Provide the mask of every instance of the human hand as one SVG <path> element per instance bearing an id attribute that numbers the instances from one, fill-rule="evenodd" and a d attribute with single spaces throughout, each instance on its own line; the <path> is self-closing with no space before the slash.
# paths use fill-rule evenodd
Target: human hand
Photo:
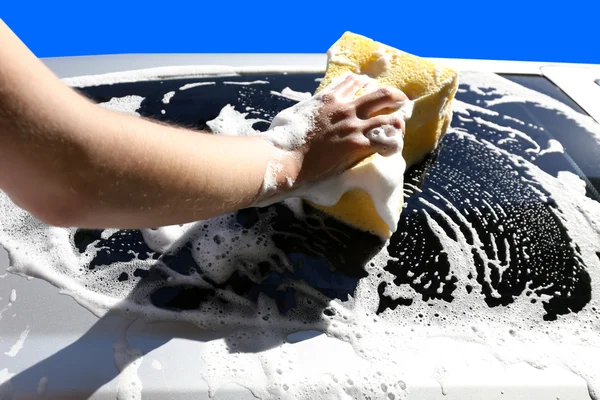
<path id="1" fill-rule="evenodd" d="M 365 158 L 377 153 L 388 156 L 400 150 L 405 127 L 404 119 L 395 112 L 410 102 L 404 93 L 397 89 L 377 86 L 375 80 L 362 75 L 349 74 L 326 87 L 323 91 L 281 112 L 273 119 L 270 129 L 262 135 L 278 147 L 287 151 L 288 161 L 286 167 L 281 169 L 287 174 L 288 189 L 292 189 L 302 183 L 309 183 L 330 177 L 351 167 Z M 360 90 L 362 95 L 356 96 Z"/>

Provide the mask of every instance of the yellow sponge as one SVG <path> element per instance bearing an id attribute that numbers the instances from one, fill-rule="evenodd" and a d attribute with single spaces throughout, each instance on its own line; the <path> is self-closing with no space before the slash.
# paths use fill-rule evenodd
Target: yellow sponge
<path id="1" fill-rule="evenodd" d="M 452 118 L 452 102 L 458 86 L 458 75 L 456 71 L 416 56 L 401 51 L 357 34 L 347 32 L 327 51 L 328 61 L 326 74 L 317 91 L 322 90 L 334 79 L 348 72 L 365 74 L 376 79 L 381 86 L 389 86 L 398 88 L 406 94 L 408 98 L 414 101 L 412 116 L 406 121 L 403 155 L 408 167 L 420 161 L 437 146 L 441 138 L 446 132 Z M 376 211 L 369 195 L 361 190 L 355 189 L 345 193 L 336 205 L 329 207 L 310 204 L 356 228 L 370 232 L 384 238 L 389 238 L 391 231 Z M 369 168 L 373 157 L 381 157 L 375 154 L 353 168 Z"/>

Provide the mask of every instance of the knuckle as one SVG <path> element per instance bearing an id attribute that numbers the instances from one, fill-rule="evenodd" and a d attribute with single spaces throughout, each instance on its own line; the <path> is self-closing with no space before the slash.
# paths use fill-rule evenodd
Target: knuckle
<path id="1" fill-rule="evenodd" d="M 341 107 L 340 107 L 335 110 L 331 113 L 331 118 L 334 123 L 354 117 L 354 110 L 353 108 L 346 105 Z"/>
<path id="2" fill-rule="evenodd" d="M 326 94 L 322 94 L 321 99 L 324 103 L 329 103 L 333 101 L 334 97 L 332 93 L 324 93 Z"/>
<path id="3" fill-rule="evenodd" d="M 349 74 L 347 78 L 347 80 L 352 82 L 356 82 L 360 79 L 359 78 L 356 74 Z"/>
<path id="4" fill-rule="evenodd" d="M 379 95 L 386 98 L 391 98 L 393 97 L 394 93 L 391 88 L 387 87 L 384 87 L 379 89 Z"/>
<path id="5" fill-rule="evenodd" d="M 349 138 L 349 142 L 353 147 L 358 148 L 367 148 L 371 146 L 371 142 L 366 138 L 362 135 L 353 135 L 353 136 Z"/>
<path id="6" fill-rule="evenodd" d="M 403 129 L 404 125 L 404 121 L 400 118 L 396 116 L 394 116 L 390 117 L 388 124 L 398 129 Z"/>
<path id="7" fill-rule="evenodd" d="M 344 122 L 344 129 L 348 131 L 357 131 L 361 130 L 362 127 L 360 121 L 359 121 L 355 119 L 348 119 L 348 120 Z"/>

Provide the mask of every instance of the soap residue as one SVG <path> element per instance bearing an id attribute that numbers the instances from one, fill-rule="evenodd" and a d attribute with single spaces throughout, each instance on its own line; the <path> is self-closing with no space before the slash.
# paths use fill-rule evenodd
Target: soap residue
<path id="1" fill-rule="evenodd" d="M 15 357 L 23 347 L 26 339 L 30 331 L 30 328 L 28 324 L 24 331 L 22 331 L 17 340 L 10 349 L 9 351 L 4 353 L 6 355 L 10 357 Z"/>
<path id="2" fill-rule="evenodd" d="M 152 368 L 158 371 L 162 370 L 162 364 L 157 360 L 153 360 L 151 364 Z"/>
<path id="3" fill-rule="evenodd" d="M 207 122 L 207 124 L 213 133 L 221 135 L 232 136 L 243 136 L 256 135 L 258 132 L 253 127 L 254 124 L 258 122 L 269 122 L 262 119 L 254 118 L 246 118 L 249 113 L 242 113 L 237 111 L 233 106 L 229 104 L 223 107 L 216 119 Z"/>
<path id="4" fill-rule="evenodd" d="M 286 98 L 291 100 L 298 101 L 306 100 L 312 97 L 312 93 L 308 92 L 301 92 L 295 91 L 289 88 L 290 87 L 285 87 L 281 92 L 273 91 L 269 92 L 273 95 Z"/>
<path id="5" fill-rule="evenodd" d="M 558 141 L 554 139 L 550 139 L 547 144 L 547 148 L 539 152 L 540 156 L 545 154 L 558 152 L 560 153 L 564 153 L 564 149 L 561 143 Z"/>
<path id="6" fill-rule="evenodd" d="M 141 104 L 144 98 L 140 96 L 125 96 L 123 97 L 115 97 L 111 98 L 108 102 L 100 103 L 99 102 L 99 106 L 109 109 L 113 110 L 117 110 L 134 116 L 141 116 L 137 111 L 141 106 Z"/>
<path id="7" fill-rule="evenodd" d="M 343 194 L 352 189 L 361 189 L 369 194 L 378 213 L 387 225 L 391 232 L 395 231 L 399 217 L 403 190 L 403 175 L 406 165 L 402 156 L 403 142 L 403 133 L 394 127 L 386 125 L 371 130 L 364 135 L 373 143 L 391 149 L 387 154 L 373 156 L 372 161 L 363 167 L 354 168 L 344 173 L 322 182 L 301 185 L 286 195 L 272 196 L 258 203 L 262 207 L 282 200 L 284 196 L 302 198 L 322 206 L 332 206 L 338 202 Z M 259 134 L 278 147 L 287 150 L 297 149 L 304 144 L 306 136 L 312 128 L 314 116 L 322 105 L 322 96 L 342 81 L 345 75 L 335 80 L 323 91 L 279 113 L 273 120 L 268 130 Z M 400 104 L 395 114 L 404 119 L 409 118 L 412 111 L 412 102 L 408 100 Z M 362 83 L 368 87 L 378 87 L 374 79 L 361 75 Z M 268 170 L 266 176 L 267 183 L 263 187 L 272 187 L 272 170 Z M 350 101 L 351 97 L 343 100 Z"/>
<path id="8" fill-rule="evenodd" d="M 182 91 L 197 87 L 210 85 L 214 85 L 217 83 L 213 82 L 198 82 L 196 83 L 192 83 L 186 84 L 180 87 L 179 90 Z"/>
<path id="9" fill-rule="evenodd" d="M 373 78 L 376 78 L 382 75 L 385 75 L 389 68 L 391 64 L 392 56 L 386 52 L 385 48 L 379 48 L 373 52 L 375 59 L 371 61 L 361 69 L 361 72 Z"/>
<path id="10" fill-rule="evenodd" d="M 143 353 L 138 349 L 132 348 L 128 341 L 126 336 L 127 328 L 125 328 L 122 333 L 120 340 L 113 345 L 115 363 L 120 372 L 118 379 L 117 396 L 117 400 L 142 400 L 142 382 L 138 375 L 138 370 L 143 360 Z"/>
<path id="11" fill-rule="evenodd" d="M 47 377 L 43 376 L 45 377 L 40 378 L 37 389 L 37 394 L 40 395 L 40 396 L 45 394 L 47 390 L 48 382 L 49 381 Z"/>
<path id="12" fill-rule="evenodd" d="M 600 399 L 600 317 L 600 204 L 585 195 L 583 179 L 563 170 L 554 177 L 535 164 L 542 151 L 551 147 L 548 134 L 503 116 L 495 106 L 508 103 L 530 103 L 560 115 L 598 136 L 598 124 L 554 100 L 492 74 L 465 73 L 461 77 L 464 93 L 474 93 L 484 100 L 479 105 L 457 102 L 453 124 L 426 176 L 413 178 L 406 186 L 412 194 L 401 216 L 401 229 L 360 266 L 364 271 L 347 297 L 329 294 L 330 288 L 351 274 L 342 267 L 356 262 L 352 252 L 371 246 L 365 237 L 335 225 L 313 212 L 287 212 L 283 206 L 247 210 L 179 228 L 167 227 L 142 232 L 106 230 L 82 251 L 75 247 L 76 230 L 48 227 L 13 205 L 8 197 L 0 193 L 0 242 L 10 253 L 12 273 L 26 274 L 49 281 L 100 317 L 110 310 L 153 320 L 189 321 L 205 329 L 233 328 L 221 338 L 208 342 L 200 357 L 206 362 L 201 373 L 212 395 L 223 385 L 234 383 L 248 388 L 256 397 L 292 399 L 359 398 L 403 399 L 419 385 L 438 382 L 440 394 L 454 395 L 461 382 L 503 382 L 558 370 L 562 376 L 576 374 L 587 382 L 590 397 Z M 113 262 L 109 268 L 88 268 L 97 255 L 111 251 L 118 241 L 148 248 L 128 261 Z M 200 299 L 195 307 L 175 312 L 177 302 L 156 306 L 151 299 L 157 292 L 179 289 Z M 331 255 L 315 284 L 307 284 L 306 269 L 315 267 L 309 261 L 324 254 Z M 122 342 L 114 351 L 119 364 L 141 355 Z M 327 333 L 295 344 L 288 341 L 289 333 L 311 330 Z M 243 286 L 227 287 L 233 277 L 261 292 L 243 292 Z M 294 305 L 284 314 L 278 296 L 292 293 L 283 303 Z M 246 123 L 234 113 L 221 119 L 235 119 L 234 126 Z M 118 281 L 123 272 L 130 277 L 142 274 L 147 277 Z M 123 376 L 137 375 L 135 363 Z M 8 375 L 7 369 L 0 371 L 0 383 Z M 183 262 L 170 264 L 169 259 L 182 257 Z M 535 390 L 525 384 L 520 390 Z M 152 251 L 165 252 L 156 258 Z"/>
<path id="13" fill-rule="evenodd" d="M 170 101 L 176 93 L 175 91 L 172 91 L 165 93 L 163 97 L 162 102 L 165 104 L 169 104 L 170 102 Z"/>
<path id="14" fill-rule="evenodd" d="M 351 67 L 353 72 L 359 73 L 360 69 L 358 65 L 350 58 L 350 52 L 346 49 L 337 44 L 335 44 L 329 48 L 327 52 L 327 56 L 328 64 L 331 63 Z"/>
<path id="15" fill-rule="evenodd" d="M 319 205 L 330 206 L 338 202 L 342 195 L 349 190 L 359 188 L 371 194 L 377 210 L 387 224 L 391 231 L 395 231 L 402 197 L 402 180 L 405 163 L 401 156 L 402 146 L 402 133 L 389 125 L 374 129 L 366 135 L 372 142 L 382 144 L 394 150 L 395 155 L 385 154 L 391 157 L 374 156 L 371 165 L 364 168 L 349 171 L 328 181 L 296 188 L 289 197 L 297 197 L 309 200 Z M 324 91 L 284 110 L 275 116 L 266 132 L 258 132 L 252 127 L 259 119 L 246 119 L 247 113 L 239 113 L 230 104 L 224 107 L 217 118 L 206 123 L 214 133 L 228 135 L 259 135 L 279 148 L 290 151 L 301 148 L 313 126 L 313 120 L 322 103 Z M 268 164 L 262 191 L 265 195 L 272 193 L 276 185 L 276 176 L 281 170 L 281 165 L 272 162 Z M 399 106 L 398 115 L 405 119 L 411 115 L 412 103 L 408 101 Z M 283 196 L 268 196 L 267 200 L 261 201 L 258 205 L 265 206 L 282 200 Z M 375 81 L 363 76 L 364 83 L 375 85 Z M 333 87 L 343 80 L 344 75 L 332 83 L 329 88 Z"/>
<path id="16" fill-rule="evenodd" d="M 13 392 L 13 388 L 10 380 L 15 374 L 9 372 L 7 368 L 2 368 L 4 369 L 0 369 L 0 399 L 11 399 Z"/>
<path id="17" fill-rule="evenodd" d="M 257 80 L 253 81 L 223 81 L 223 84 L 228 85 L 239 85 L 244 86 L 260 84 L 269 84 L 269 82 L 264 80 Z"/>
<path id="18" fill-rule="evenodd" d="M 12 306 L 12 302 L 8 302 L 4 307 L 0 309 L 0 321 L 2 320 L 3 316 L 4 313 Z"/>

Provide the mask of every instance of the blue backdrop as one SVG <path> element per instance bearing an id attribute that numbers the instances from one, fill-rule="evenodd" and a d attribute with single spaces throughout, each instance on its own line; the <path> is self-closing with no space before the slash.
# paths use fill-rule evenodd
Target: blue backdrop
<path id="1" fill-rule="evenodd" d="M 183 2 L 174 1 L 82 0 L 75 1 L 59 0 L 37 1 L 1 0 L 0 16 L 39 57 L 123 53 L 274 52 L 324 52 L 346 30 L 354 31 L 418 55 L 440 57 L 600 63 L 600 33 L 597 27 L 600 16 L 600 0 L 537 1 L 523 0 L 488 1 L 450 0 L 444 2 L 436 0 L 407 0 L 347 2 L 323 0 L 238 1 L 222 0 Z"/>

